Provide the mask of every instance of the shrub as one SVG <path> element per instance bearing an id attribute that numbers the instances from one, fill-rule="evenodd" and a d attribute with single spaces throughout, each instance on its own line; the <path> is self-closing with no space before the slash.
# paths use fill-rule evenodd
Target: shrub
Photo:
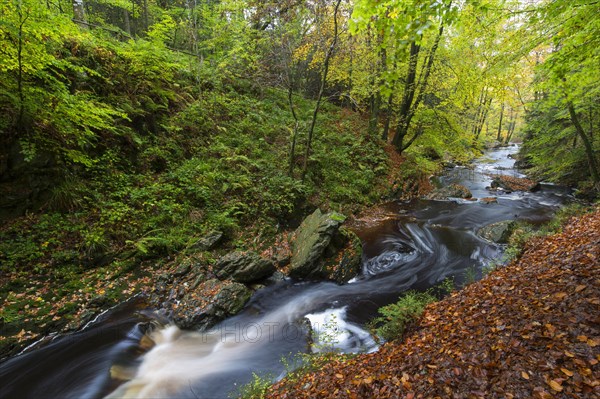
<path id="1" fill-rule="evenodd" d="M 437 300 L 429 291 L 425 292 L 408 291 L 395 303 L 380 308 L 379 312 L 382 316 L 376 318 L 370 323 L 375 329 L 378 336 L 388 341 L 399 339 L 402 337 L 407 328 L 418 320 L 427 305 Z"/>

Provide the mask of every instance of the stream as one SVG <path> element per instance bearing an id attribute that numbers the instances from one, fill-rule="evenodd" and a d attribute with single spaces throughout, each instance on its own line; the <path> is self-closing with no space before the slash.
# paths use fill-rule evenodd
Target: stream
<path id="1" fill-rule="evenodd" d="M 411 289 L 424 290 L 452 276 L 458 287 L 468 280 L 480 278 L 485 268 L 502 255 L 503 246 L 483 240 L 475 232 L 484 225 L 505 220 L 522 220 L 537 224 L 544 222 L 571 196 L 569 190 L 544 183 L 537 192 L 492 193 L 487 189 L 494 173 L 522 177 L 513 167 L 515 161 L 509 156 L 517 152 L 518 146 L 493 149 L 474 163 L 472 168 L 456 167 L 448 170 L 437 180 L 440 185 L 459 183 L 470 189 L 475 198 L 497 196 L 497 204 L 457 199 L 448 201 L 414 200 L 407 202 L 392 202 L 379 206 L 374 218 L 357 222 L 356 231 L 363 243 L 363 272 L 344 286 L 328 282 L 301 282 L 286 280 L 257 291 L 241 313 L 224 321 L 207 332 L 183 331 L 174 326 L 158 327 L 153 336 L 156 345 L 146 353 L 139 346 L 149 324 L 156 322 L 150 310 L 145 310 L 143 300 L 135 298 L 101 315 L 82 331 L 54 339 L 51 343 L 9 359 L 0 364 L 0 398 L 30 398 L 49 397 L 72 398 L 133 397 L 230 398 L 240 386 L 252 380 L 254 374 L 279 379 L 287 372 L 282 359 L 294 364 L 294 354 L 331 349 L 347 353 L 377 351 L 378 345 L 363 326 L 376 315 L 379 307 L 394 302 L 402 292 Z M 121 385 L 111 377 L 111 369 L 120 374 L 132 373 L 134 378 Z"/>

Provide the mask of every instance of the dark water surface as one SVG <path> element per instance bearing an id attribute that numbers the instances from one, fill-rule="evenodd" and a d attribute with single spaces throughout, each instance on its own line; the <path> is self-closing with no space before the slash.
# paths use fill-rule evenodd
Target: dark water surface
<path id="1" fill-rule="evenodd" d="M 207 333 L 180 330 L 172 326 L 157 330 L 153 337 L 157 344 L 143 356 L 138 344 L 152 318 L 139 311 L 143 306 L 139 301 L 131 301 L 109 312 L 82 332 L 62 337 L 43 347 L 0 363 L 0 397 L 31 398 L 53 397 L 58 398 L 142 397 L 227 398 L 240 386 L 252 379 L 252 373 L 278 378 L 286 372 L 281 360 L 297 353 L 333 348 L 345 352 L 367 352 L 377 350 L 377 345 L 363 326 L 376 314 L 379 307 L 394 301 L 407 289 L 426 289 L 451 276 L 459 284 L 468 277 L 480 276 L 483 268 L 502 254 L 502 248 L 479 237 L 476 233 L 483 225 L 504 220 L 523 220 L 538 224 L 546 220 L 569 198 L 569 190 L 551 185 L 544 185 L 535 193 L 518 192 L 498 195 L 498 202 L 489 204 L 468 200 L 392 202 L 381 206 L 376 213 L 379 217 L 359 225 L 357 233 L 364 243 L 363 272 L 351 282 L 342 286 L 327 282 L 312 283 L 287 281 L 259 290 L 240 314 L 223 322 Z M 516 146 L 490 151 L 471 168 L 456 168 L 449 170 L 440 179 L 440 184 L 459 183 L 468 187 L 476 198 L 496 196 L 487 189 L 494 173 L 522 177 L 513 167 L 514 162 L 509 156 L 517 151 Z M 122 385 L 109 377 L 113 365 L 129 366 L 136 377 Z M 315 345 L 308 345 L 311 329 L 317 333 Z"/>

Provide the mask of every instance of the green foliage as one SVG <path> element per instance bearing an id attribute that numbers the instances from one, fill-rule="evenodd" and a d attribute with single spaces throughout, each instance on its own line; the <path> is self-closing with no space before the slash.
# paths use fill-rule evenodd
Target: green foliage
<path id="1" fill-rule="evenodd" d="M 479 274 L 477 269 L 476 266 L 471 266 L 466 269 L 465 268 L 463 279 L 464 277 L 464 285 L 466 286 L 471 284 L 477 281 L 478 280 L 478 276 Z"/>
<path id="2" fill-rule="evenodd" d="M 247 384 L 244 385 L 239 388 L 238 392 L 230 396 L 242 399 L 261 399 L 265 398 L 269 388 L 272 384 L 273 378 L 270 376 L 260 376 L 253 372 L 253 380 Z"/>
<path id="3" fill-rule="evenodd" d="M 553 46 L 536 70 L 536 89 L 539 93 L 527 116 L 527 123 L 522 154 L 533 167 L 533 172 L 540 178 L 573 185 L 582 183 L 582 188 L 591 186 L 586 180 L 598 186 L 600 182 L 599 170 L 600 160 L 596 126 L 600 123 L 599 90 L 600 72 L 598 66 L 600 55 L 600 25 L 595 17 L 598 8 L 593 4 L 581 1 L 569 2 L 561 0 L 549 3 L 540 8 L 539 18 L 532 21 L 538 29 L 547 29 L 548 25 L 559 27 L 552 31 L 553 36 L 546 38 L 546 46 Z"/>
<path id="4" fill-rule="evenodd" d="M 387 341 L 401 339 L 407 328 L 418 320 L 427 305 L 437 300 L 430 292 L 424 292 L 408 291 L 402 295 L 396 303 L 385 306 L 379 309 L 379 312 L 382 316 L 375 318 L 371 323 L 378 335 Z"/>

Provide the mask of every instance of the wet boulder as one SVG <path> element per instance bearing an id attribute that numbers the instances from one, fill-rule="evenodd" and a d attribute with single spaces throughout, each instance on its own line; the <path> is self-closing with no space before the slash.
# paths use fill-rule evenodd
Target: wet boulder
<path id="1" fill-rule="evenodd" d="M 230 281 L 221 281 L 217 279 L 211 279 L 202 282 L 195 290 L 189 292 L 176 301 L 169 301 L 165 304 L 166 310 L 170 313 L 173 320 L 177 326 L 187 329 L 200 329 L 204 330 L 210 328 L 220 321 L 239 312 L 250 298 L 252 294 L 251 290 L 243 284 Z"/>
<path id="2" fill-rule="evenodd" d="M 327 251 L 331 256 L 323 258 L 325 272 L 328 278 L 339 283 L 343 283 L 347 282 L 356 276 L 361 271 L 362 257 L 362 244 L 360 238 L 352 231 L 342 226 L 336 235 L 335 234 Z"/>
<path id="3" fill-rule="evenodd" d="M 323 213 L 318 209 L 303 221 L 294 234 L 291 243 L 292 253 L 289 268 L 289 277 L 302 279 L 309 278 L 324 278 L 334 280 L 341 283 L 349 280 L 358 273 L 360 266 L 360 258 L 362 254 L 362 247 L 359 239 L 349 230 L 339 228 L 345 219 L 345 216 L 335 212 Z"/>
<path id="4" fill-rule="evenodd" d="M 489 241 L 502 244 L 507 243 L 510 236 L 515 227 L 515 222 L 513 221 L 507 220 L 489 224 L 479 229 L 477 233 L 479 236 Z"/>
<path id="5" fill-rule="evenodd" d="M 228 254 L 219 259 L 213 267 L 213 271 L 218 278 L 222 280 L 228 278 L 230 278 L 240 283 L 249 283 L 257 281 L 270 276 L 276 269 L 274 263 L 270 260 L 262 258 L 257 254 L 252 252 L 242 252 L 236 251 Z"/>
<path id="6" fill-rule="evenodd" d="M 249 288 L 242 284 L 233 282 L 223 287 L 214 298 L 213 309 L 214 309 L 213 314 L 218 317 L 223 318 L 237 314 L 244 306 L 251 296 L 252 292 Z"/>
<path id="7" fill-rule="evenodd" d="M 426 199 L 435 200 L 446 200 L 450 198 L 460 198 L 467 199 L 472 197 L 472 194 L 469 189 L 462 185 L 454 183 L 444 187 L 438 188 L 434 190 L 426 196 Z"/>

